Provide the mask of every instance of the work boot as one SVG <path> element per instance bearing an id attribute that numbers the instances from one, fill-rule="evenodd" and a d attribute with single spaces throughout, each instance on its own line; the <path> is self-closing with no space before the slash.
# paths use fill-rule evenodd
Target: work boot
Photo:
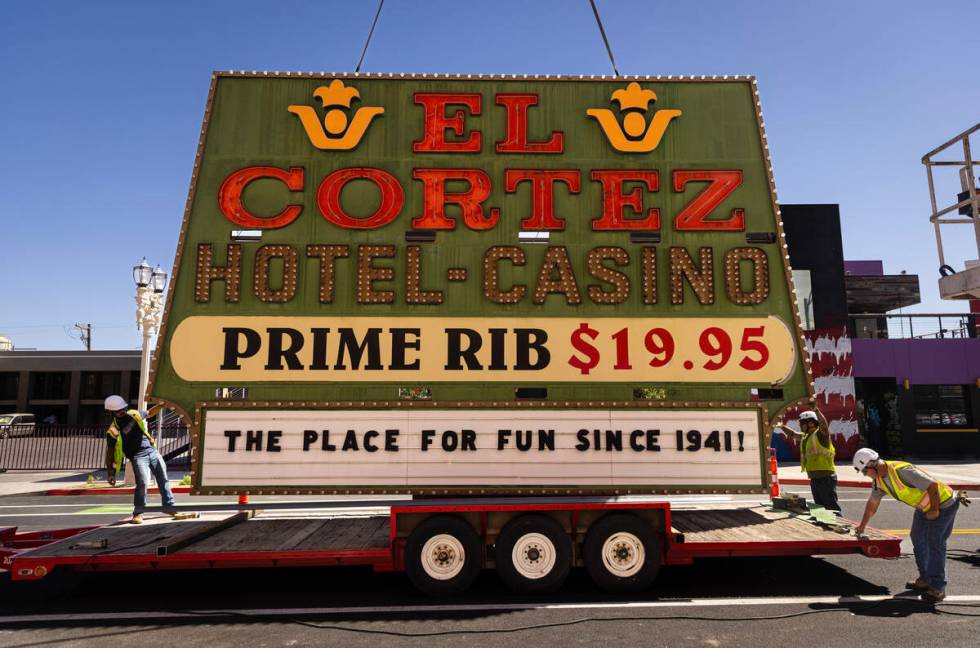
<path id="1" fill-rule="evenodd" d="M 142 524 L 143 522 L 143 515 L 140 513 L 138 513 L 133 515 L 131 519 L 128 521 L 132 524 Z"/>
<path id="2" fill-rule="evenodd" d="M 930 602 L 937 603 L 941 602 L 946 598 L 945 592 L 929 587 L 922 595 L 923 600 Z"/>
<path id="3" fill-rule="evenodd" d="M 908 581 L 905 585 L 906 589 L 920 591 L 924 592 L 930 589 L 929 583 L 921 578 L 918 578 L 913 581 Z"/>

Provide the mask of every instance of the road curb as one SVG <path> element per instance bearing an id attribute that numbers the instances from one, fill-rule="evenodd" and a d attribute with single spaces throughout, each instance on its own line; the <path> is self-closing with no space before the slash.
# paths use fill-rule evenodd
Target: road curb
<path id="1" fill-rule="evenodd" d="M 95 495 L 110 495 L 133 494 L 136 487 L 98 487 L 92 488 L 84 487 L 76 487 L 56 489 L 48 489 L 42 493 L 49 496 Z M 190 494 L 191 486 L 174 486 L 170 488 L 174 494 Z M 153 494 L 159 494 L 159 489 L 155 487 L 148 488 L 148 493 Z"/>
<path id="2" fill-rule="evenodd" d="M 868 480 L 838 480 L 837 485 L 839 487 L 871 488 L 872 482 Z M 980 491 L 980 484 L 962 483 L 946 483 L 952 490 L 967 490 Z M 780 478 L 778 482 L 782 485 L 810 485 L 810 480 L 803 478 Z"/>

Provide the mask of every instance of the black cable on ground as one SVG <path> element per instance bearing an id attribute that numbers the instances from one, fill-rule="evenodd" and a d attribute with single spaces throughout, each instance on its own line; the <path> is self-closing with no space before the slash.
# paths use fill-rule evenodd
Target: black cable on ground
<path id="1" fill-rule="evenodd" d="M 290 617 L 276 617 L 268 615 L 255 615 L 236 611 L 203 612 L 178 610 L 174 612 L 204 616 L 225 615 L 269 622 L 286 622 L 314 629 L 342 631 L 363 634 L 381 635 L 408 638 L 445 636 L 468 634 L 503 634 L 576 625 L 593 622 L 656 621 L 686 620 L 691 621 L 739 621 L 763 621 L 780 620 L 833 612 L 847 612 L 858 614 L 869 611 L 884 604 L 899 601 L 905 603 L 916 603 L 936 614 L 971 617 L 980 617 L 980 615 L 943 609 L 937 607 L 977 607 L 969 604 L 943 603 L 934 604 L 918 599 L 884 599 L 859 607 L 840 607 L 810 610 L 782 615 L 742 617 L 714 617 L 687 615 L 663 617 L 651 616 L 607 617 L 583 617 L 572 620 L 495 629 L 451 630 L 430 632 L 412 633 L 328 624 L 321 624 Z"/>

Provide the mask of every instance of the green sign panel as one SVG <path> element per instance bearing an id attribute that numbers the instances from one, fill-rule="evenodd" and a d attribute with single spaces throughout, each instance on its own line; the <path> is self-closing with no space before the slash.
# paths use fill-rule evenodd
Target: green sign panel
<path id="1" fill-rule="evenodd" d="M 237 396 L 258 407 L 388 408 L 435 406 L 467 408 L 566 407 L 730 407 L 758 401 L 768 404 L 769 417 L 811 393 L 754 82 L 751 78 L 535 78 L 219 73 L 213 79 L 152 382 L 152 395 L 191 416 L 202 402 Z"/>

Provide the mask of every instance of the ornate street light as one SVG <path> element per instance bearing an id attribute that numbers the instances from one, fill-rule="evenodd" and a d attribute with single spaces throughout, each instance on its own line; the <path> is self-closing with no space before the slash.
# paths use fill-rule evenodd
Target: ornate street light
<path id="1" fill-rule="evenodd" d="M 155 293 L 159 294 L 164 292 L 167 281 L 167 273 L 162 269 L 160 265 L 158 265 L 153 269 L 150 281 L 150 285 Z"/>
<path id="2" fill-rule="evenodd" d="M 146 258 L 144 257 L 140 264 L 133 267 L 133 276 L 135 284 L 139 288 L 146 287 L 150 282 L 152 277 L 153 271 L 152 267 L 148 264 Z"/>
<path id="3" fill-rule="evenodd" d="M 136 299 L 137 309 L 136 316 L 138 329 L 142 331 L 143 338 L 138 399 L 138 409 L 142 412 L 147 411 L 146 396 L 149 374 L 150 346 L 151 338 L 159 329 L 161 319 L 162 303 L 162 295 L 166 287 L 167 279 L 167 273 L 158 265 L 153 269 L 144 257 L 141 263 L 133 268 L 133 276 L 136 287 Z"/>

